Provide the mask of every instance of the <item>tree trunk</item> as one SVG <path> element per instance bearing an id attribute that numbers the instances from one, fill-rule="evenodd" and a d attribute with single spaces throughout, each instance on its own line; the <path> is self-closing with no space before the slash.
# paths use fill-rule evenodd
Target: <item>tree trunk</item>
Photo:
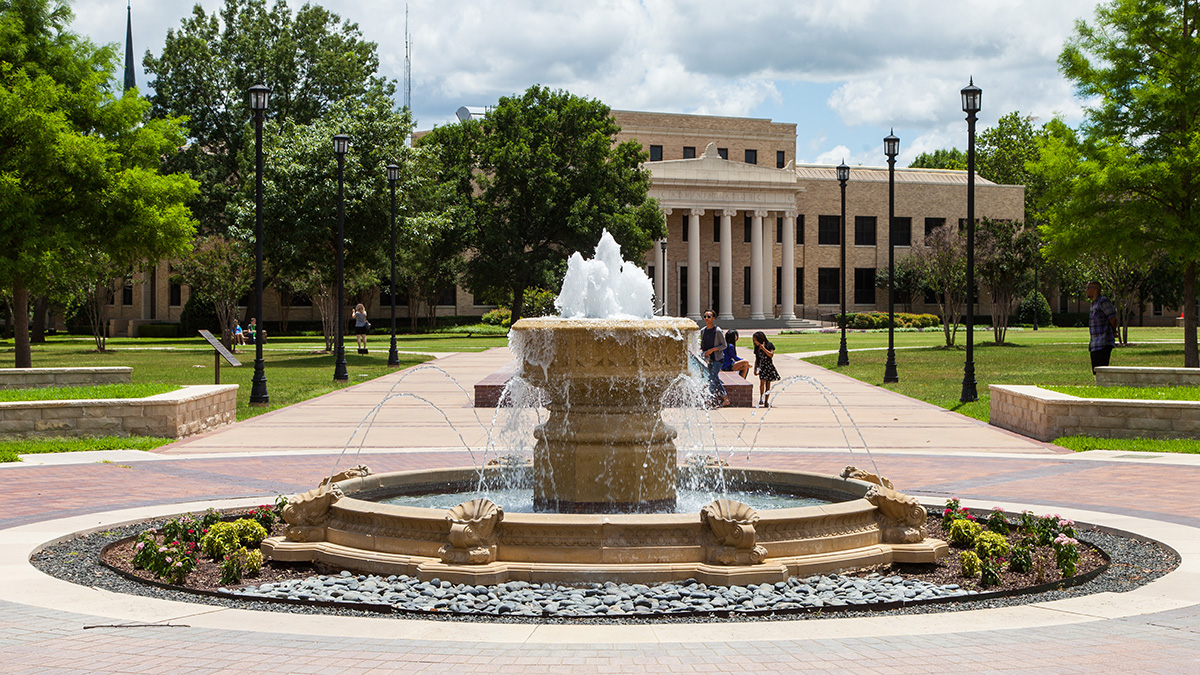
<path id="1" fill-rule="evenodd" d="M 1194 262 L 1189 262 L 1185 268 L 1183 283 L 1184 346 L 1184 367 L 1191 368 L 1200 367 L 1200 358 L 1198 358 L 1197 345 L 1196 287 L 1196 266 Z"/>
<path id="2" fill-rule="evenodd" d="M 29 330 L 29 292 L 22 278 L 18 278 L 14 284 L 13 295 L 14 340 L 15 346 L 15 368 L 32 368 L 32 363 Z"/>
<path id="3" fill-rule="evenodd" d="M 524 291 L 526 287 L 523 284 L 518 287 L 513 287 L 513 296 L 512 303 L 510 307 L 511 315 L 511 325 L 517 323 L 522 316 Z"/>
<path id="4" fill-rule="evenodd" d="M 31 343 L 42 344 L 46 343 L 46 333 L 48 309 L 48 297 L 44 295 L 39 295 L 34 300 Z"/>

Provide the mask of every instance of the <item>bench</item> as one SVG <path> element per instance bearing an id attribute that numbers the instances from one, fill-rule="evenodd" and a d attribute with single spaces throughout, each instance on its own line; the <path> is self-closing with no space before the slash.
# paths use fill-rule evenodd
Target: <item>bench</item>
<path id="1" fill-rule="evenodd" d="M 512 360 L 474 385 L 474 408 L 498 408 L 505 387 L 510 379 L 517 374 L 520 364 L 518 360 Z M 733 372 L 723 372 L 719 373 L 721 381 L 725 387 L 733 407 L 752 407 L 754 399 L 754 385 Z"/>

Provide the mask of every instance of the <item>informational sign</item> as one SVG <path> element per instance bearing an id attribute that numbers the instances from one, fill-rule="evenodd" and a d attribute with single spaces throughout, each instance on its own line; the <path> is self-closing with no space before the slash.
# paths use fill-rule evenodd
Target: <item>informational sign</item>
<path id="1" fill-rule="evenodd" d="M 238 359 L 209 331 L 205 330 L 198 330 L 199 334 L 214 348 L 215 352 L 214 362 L 215 384 L 220 384 L 220 374 L 221 360 L 223 359 L 231 366 L 237 367 L 242 365 Z"/>

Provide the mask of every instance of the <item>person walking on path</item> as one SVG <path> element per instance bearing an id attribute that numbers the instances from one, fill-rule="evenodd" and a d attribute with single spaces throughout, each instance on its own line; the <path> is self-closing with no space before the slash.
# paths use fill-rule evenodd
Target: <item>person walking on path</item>
<path id="1" fill-rule="evenodd" d="M 769 408 L 769 392 L 772 382 L 780 380 L 780 376 L 773 363 L 773 356 L 776 348 L 766 337 L 765 332 L 759 331 L 753 334 L 752 338 L 754 345 L 754 354 L 756 359 L 754 372 L 760 379 L 759 388 L 760 394 L 759 407 Z"/>
<path id="2" fill-rule="evenodd" d="M 725 338 L 727 346 L 724 352 L 722 370 L 730 372 L 736 372 L 744 379 L 748 379 L 748 374 L 750 370 L 750 363 L 737 355 L 736 348 L 736 343 L 740 334 L 735 330 L 731 329 L 725 333 Z"/>
<path id="3" fill-rule="evenodd" d="M 726 391 L 720 380 L 720 374 L 724 361 L 724 353 L 727 345 L 723 331 L 715 325 L 715 313 L 711 310 L 706 310 L 703 314 L 705 326 L 701 331 L 701 351 L 707 367 L 709 376 L 709 390 L 714 401 L 720 400 L 719 406 L 726 407 L 730 405 L 730 401 Z"/>
<path id="4" fill-rule="evenodd" d="M 370 324 L 368 320 L 364 305 L 360 302 L 355 308 L 352 317 L 355 322 L 355 330 L 358 346 L 358 354 L 363 355 L 369 354 L 366 343 L 366 335 L 370 328 Z"/>
<path id="5" fill-rule="evenodd" d="M 1097 367 L 1109 366 L 1111 353 L 1115 345 L 1115 332 L 1117 325 L 1117 312 L 1109 299 L 1101 294 L 1101 286 L 1099 281 L 1094 280 L 1089 282 L 1086 288 L 1086 294 L 1091 302 L 1089 313 L 1089 350 L 1093 374 Z"/>

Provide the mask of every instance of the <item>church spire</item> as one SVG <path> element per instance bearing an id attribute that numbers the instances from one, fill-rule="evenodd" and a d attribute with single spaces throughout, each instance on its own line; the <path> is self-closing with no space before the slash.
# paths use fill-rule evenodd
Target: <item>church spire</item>
<path id="1" fill-rule="evenodd" d="M 136 87 L 134 64 L 131 13 L 131 8 L 127 0 L 127 31 L 125 53 L 124 88 L 126 90 Z"/>

